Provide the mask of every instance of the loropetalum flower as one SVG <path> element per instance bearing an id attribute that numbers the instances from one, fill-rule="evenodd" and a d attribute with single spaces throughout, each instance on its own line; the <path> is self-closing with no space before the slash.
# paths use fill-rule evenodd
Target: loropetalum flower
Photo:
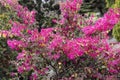
<path id="1" fill-rule="evenodd" d="M 18 53 L 17 60 L 20 60 L 25 58 L 26 52 L 24 49 L 22 52 Z"/>
<path id="2" fill-rule="evenodd" d="M 111 53 L 107 54 L 109 55 L 107 61 L 108 62 L 107 65 L 110 73 L 114 74 L 119 73 L 120 69 L 120 52 L 114 53 L 113 54 L 111 50 Z"/>
<path id="3" fill-rule="evenodd" d="M 18 54 L 17 59 L 17 61 L 21 62 L 21 64 L 18 64 L 17 67 L 18 72 L 22 74 L 22 73 L 26 72 L 30 72 L 28 71 L 32 70 L 33 67 L 31 59 L 32 59 L 32 56 L 27 54 L 29 53 L 28 52 L 24 50 L 22 52 Z"/>
<path id="4" fill-rule="evenodd" d="M 24 23 L 28 25 L 29 24 L 34 24 L 35 22 L 35 17 L 34 19 L 35 15 L 36 12 L 35 11 L 31 11 L 31 12 L 26 8 L 22 8 L 20 7 L 22 11 L 21 11 L 17 9 L 16 9 L 17 11 L 17 15 L 21 18 L 22 18 Z M 18 6 L 18 8 L 19 8 L 19 7 Z"/>
<path id="5" fill-rule="evenodd" d="M 82 0 L 67 0 L 67 1 L 63 3 L 62 2 L 60 7 L 62 12 L 63 13 L 67 11 L 75 11 L 75 12 L 79 10 L 80 8 L 81 3 L 82 5 Z"/>
<path id="6" fill-rule="evenodd" d="M 23 73 L 24 71 L 24 67 L 23 66 L 19 66 L 17 69 L 19 73 Z"/>
<path id="7" fill-rule="evenodd" d="M 63 50 L 64 48 L 64 53 L 69 57 L 67 58 L 74 59 L 79 56 L 82 56 L 84 53 L 83 49 L 81 47 L 77 42 L 77 40 L 69 40 L 71 41 L 66 41 L 68 42 L 64 45 Z"/>
<path id="8" fill-rule="evenodd" d="M 81 30 L 87 35 L 88 35 L 92 34 L 96 32 L 101 32 L 113 29 L 114 25 L 119 22 L 120 18 L 120 13 L 119 15 L 120 12 L 118 8 L 118 10 L 110 9 L 109 10 L 107 13 L 106 12 L 104 16 L 96 21 L 94 25 L 85 27 Z"/>
<path id="9" fill-rule="evenodd" d="M 38 78 L 38 74 L 37 73 L 33 73 L 31 77 L 30 76 L 30 80 L 37 80 Z"/>
<path id="10" fill-rule="evenodd" d="M 44 41 L 47 42 L 51 39 L 50 38 L 52 35 L 54 28 L 49 28 L 45 29 L 41 29 L 41 33 L 40 31 L 41 36 L 43 36 Z"/>
<path id="11" fill-rule="evenodd" d="M 16 36 L 22 36 L 22 31 L 23 33 L 26 28 L 26 26 L 17 22 L 13 22 L 13 25 L 11 29 L 11 34 L 12 34 Z"/>
<path id="12" fill-rule="evenodd" d="M 62 47 L 63 39 L 64 38 L 59 35 L 54 35 L 54 37 L 52 38 L 54 38 L 50 43 L 48 46 L 48 47 L 50 50 L 54 50 L 55 48 L 59 46 L 60 47 Z"/>
<path id="13" fill-rule="evenodd" d="M 87 37 L 85 38 L 79 38 L 72 40 L 68 40 L 64 46 L 63 49 L 65 54 L 71 59 L 76 59 L 74 58 L 79 57 L 83 55 L 83 54 L 87 54 L 92 57 L 95 58 L 99 55 L 101 55 L 103 52 L 103 54 L 107 52 L 105 51 L 108 51 L 110 47 L 107 42 L 108 41 L 103 40 L 105 41 L 101 41 L 97 38 L 91 37 Z"/>
<path id="14" fill-rule="evenodd" d="M 14 50 L 14 49 L 17 50 L 22 49 L 20 48 L 25 48 L 27 46 L 26 43 L 22 42 L 24 41 L 18 40 L 8 40 L 7 43 L 10 48 Z"/>
<path id="15" fill-rule="evenodd" d="M 79 10 L 82 3 L 82 0 L 66 0 L 66 2 L 62 3 L 60 3 L 60 8 L 61 12 L 62 16 L 61 14 L 62 17 L 60 21 L 58 23 L 62 25 L 68 24 L 66 23 L 67 21 L 70 25 L 71 21 L 72 23 L 74 19 L 73 19 L 76 15 L 76 21 L 79 17 L 80 20 L 80 17 L 76 14 L 78 14 L 77 11 Z M 77 24 L 77 23 L 76 22 L 76 24 Z"/>
<path id="16" fill-rule="evenodd" d="M 23 23 L 27 25 L 31 25 L 35 23 L 36 19 L 35 21 L 35 13 L 37 13 L 33 10 L 34 11 L 29 11 L 28 8 L 24 7 L 19 4 L 17 0 L 2 0 L 4 1 L 0 1 L 1 2 L 4 4 L 6 4 L 11 5 L 9 6 L 13 8 L 11 9 L 14 9 L 16 11 L 19 18 L 22 18 Z"/>
<path id="17" fill-rule="evenodd" d="M 41 35 L 38 31 L 39 30 L 35 29 L 33 30 L 28 30 L 28 34 L 30 35 L 29 40 L 32 42 L 38 42 L 38 41 L 42 40 L 42 36 Z"/>

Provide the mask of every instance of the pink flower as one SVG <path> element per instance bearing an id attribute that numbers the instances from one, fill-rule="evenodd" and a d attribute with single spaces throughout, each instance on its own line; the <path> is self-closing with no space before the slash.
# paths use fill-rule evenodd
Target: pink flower
<path id="1" fill-rule="evenodd" d="M 31 69 L 31 65 L 29 63 L 25 63 L 23 64 L 25 68 L 25 71 L 30 71 Z"/>
<path id="2" fill-rule="evenodd" d="M 22 24 L 17 22 L 14 22 L 12 23 L 13 25 L 11 29 L 11 33 L 16 36 L 22 36 L 23 33 L 22 33 L 27 27 L 26 26 Z"/>
<path id="3" fill-rule="evenodd" d="M 67 41 L 67 42 L 64 46 L 63 44 L 64 48 L 63 46 L 64 53 L 69 57 L 67 58 L 73 59 L 79 56 L 81 56 L 85 53 L 84 52 L 78 42 L 77 39 L 72 40 Z"/>
<path id="4" fill-rule="evenodd" d="M 93 26 L 86 26 L 86 27 L 81 30 L 87 35 L 90 34 L 93 34 L 95 31 L 95 27 Z"/>
<path id="5" fill-rule="evenodd" d="M 73 11 L 74 12 L 80 9 L 80 5 L 82 4 L 82 0 L 68 0 L 65 2 L 61 3 L 60 9 L 62 10 L 60 11 L 64 13 L 66 11 L 71 11 L 72 12 Z"/>
<path id="6" fill-rule="evenodd" d="M 52 20 L 53 23 L 57 23 L 57 20 L 55 19 Z"/>
<path id="7" fill-rule="evenodd" d="M 55 35 L 54 38 L 50 43 L 48 47 L 48 48 L 52 50 L 57 47 L 61 47 L 62 46 L 63 38 L 61 36 L 57 35 Z"/>
<path id="8" fill-rule="evenodd" d="M 58 53 L 53 55 L 53 59 L 56 60 L 60 58 L 60 54 Z"/>
<path id="9" fill-rule="evenodd" d="M 32 10 L 34 11 L 29 11 L 27 7 L 24 7 L 19 4 L 18 4 L 17 0 L 7 0 L 3 2 L 6 3 L 12 7 L 17 13 L 18 17 L 22 19 L 24 23 L 24 24 L 29 25 L 27 24 L 32 24 L 30 25 L 34 24 L 36 20 L 35 21 L 35 17 L 36 11 Z"/>
<path id="10" fill-rule="evenodd" d="M 115 73 L 114 74 L 119 72 L 115 69 L 109 69 L 110 74 L 111 73 Z"/>
<path id="11" fill-rule="evenodd" d="M 88 26 L 83 28 L 82 31 L 87 35 L 94 34 L 92 33 L 99 32 L 103 32 L 109 30 L 111 30 L 114 26 L 114 25 L 118 23 L 120 19 L 120 14 L 119 16 L 117 12 L 114 11 L 116 10 L 110 9 L 103 17 L 97 20 L 93 26 Z"/>
<path id="12" fill-rule="evenodd" d="M 19 66 L 17 69 L 17 70 L 20 74 L 24 72 L 24 66 Z"/>
<path id="13" fill-rule="evenodd" d="M 26 51 L 24 50 L 20 53 L 18 53 L 17 60 L 25 59 L 24 58 L 26 54 Z"/>
<path id="14" fill-rule="evenodd" d="M 7 42 L 8 46 L 12 49 L 19 50 L 21 48 L 27 47 L 26 46 L 26 45 L 23 41 L 17 40 L 7 40 Z"/>
<path id="15" fill-rule="evenodd" d="M 40 37 L 42 37 L 40 33 L 39 33 L 37 29 L 33 29 L 35 30 L 28 30 L 28 32 L 30 35 L 29 40 L 33 41 L 31 42 L 36 42 L 40 40 L 42 40 L 42 38 Z"/>
<path id="16" fill-rule="evenodd" d="M 45 28 L 47 29 L 42 29 L 40 33 L 42 37 L 43 37 L 45 42 L 48 41 L 49 41 L 49 39 L 54 29 L 55 28 Z"/>
<path id="17" fill-rule="evenodd" d="M 13 77 L 17 75 L 16 73 L 12 72 L 9 74 Z"/>
<path id="18" fill-rule="evenodd" d="M 32 73 L 31 77 L 29 78 L 32 80 L 37 80 L 38 78 L 38 74 L 36 73 Z"/>

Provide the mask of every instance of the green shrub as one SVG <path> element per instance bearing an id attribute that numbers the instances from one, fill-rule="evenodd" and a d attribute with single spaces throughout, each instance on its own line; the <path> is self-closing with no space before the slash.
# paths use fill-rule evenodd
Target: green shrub
<path id="1" fill-rule="evenodd" d="M 107 5 L 106 6 L 107 8 L 112 7 L 112 5 L 116 2 L 113 0 L 106 0 Z"/>
<path id="2" fill-rule="evenodd" d="M 117 41 L 120 41 L 120 23 L 118 23 L 118 25 L 117 23 L 113 29 L 113 32 L 112 33 L 113 37 L 117 39 Z"/>

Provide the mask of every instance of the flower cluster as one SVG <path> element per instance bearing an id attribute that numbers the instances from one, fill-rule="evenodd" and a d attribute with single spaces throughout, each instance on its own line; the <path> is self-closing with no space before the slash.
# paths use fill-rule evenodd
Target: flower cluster
<path id="1" fill-rule="evenodd" d="M 67 56 L 71 59 L 76 59 L 74 58 L 84 55 L 82 54 L 87 54 L 92 57 L 95 58 L 99 55 L 106 53 L 109 49 L 110 47 L 106 41 L 104 40 L 99 40 L 98 38 L 90 37 L 87 37 L 83 38 L 79 38 L 72 40 L 67 41 L 63 48 L 65 52 L 66 55 L 67 53 Z"/>
<path id="2" fill-rule="evenodd" d="M 18 17 L 22 18 L 23 23 L 28 25 L 29 23 L 29 25 L 34 24 L 36 20 L 35 20 L 34 16 L 35 18 L 35 13 L 37 12 L 33 11 L 29 11 L 25 6 L 25 8 L 18 3 L 17 0 L 5 0 L 1 1 L 2 3 L 2 4 L 6 5 L 10 5 L 12 9 L 14 9 L 17 13 Z"/>
<path id="3" fill-rule="evenodd" d="M 104 13 L 104 16 L 96 21 L 94 25 L 90 26 L 87 26 L 82 29 L 83 32 L 87 35 L 88 35 L 98 32 L 102 32 L 107 31 L 113 29 L 114 25 L 119 22 L 120 18 L 120 13 L 119 15 L 120 11 L 119 9 L 115 10 L 114 9 L 110 9 L 105 15 Z"/>
<path id="4" fill-rule="evenodd" d="M 11 34 L 13 34 L 15 36 L 22 36 L 22 32 L 26 29 L 26 26 L 18 22 L 13 22 L 13 24 L 11 30 Z"/>
<path id="5" fill-rule="evenodd" d="M 22 42 L 24 41 L 18 40 L 8 40 L 7 42 L 8 46 L 12 49 L 19 50 L 21 48 L 22 48 L 26 47 L 26 43 Z"/>
<path id="6" fill-rule="evenodd" d="M 69 11 L 74 12 L 78 11 L 80 8 L 81 3 L 82 5 L 82 0 L 67 0 L 66 2 L 62 3 L 61 4 L 60 9 L 61 7 L 61 12 L 64 13 Z"/>

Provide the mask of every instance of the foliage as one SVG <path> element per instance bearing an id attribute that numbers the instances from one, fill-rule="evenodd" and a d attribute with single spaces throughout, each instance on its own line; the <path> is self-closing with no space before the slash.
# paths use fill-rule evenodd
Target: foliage
<path id="1" fill-rule="evenodd" d="M 115 2 L 115 0 L 106 0 L 107 6 L 105 7 L 109 7 L 108 8 L 112 6 Z"/>
<path id="2" fill-rule="evenodd" d="M 116 0 L 114 6 L 114 8 L 120 8 L 120 1 L 118 0 Z"/>
<path id="3" fill-rule="evenodd" d="M 4 8 L 1 3 L 0 6 L 0 11 L 1 9 L 0 14 L 0 29 L 6 29 L 4 28 L 9 29 L 11 25 L 9 24 L 9 20 L 15 18 L 15 15 L 14 15 L 12 10 L 10 10 L 10 7 L 6 5 Z M 8 13 L 8 11 L 9 11 L 9 12 Z"/>
<path id="4" fill-rule="evenodd" d="M 107 7 L 118 8 L 120 7 L 120 1 L 118 0 L 106 0 L 107 3 Z"/>
<path id="5" fill-rule="evenodd" d="M 119 35 L 120 27 L 120 23 L 116 24 L 114 28 L 112 33 L 113 37 L 116 37 L 114 38 L 118 40 L 116 41 L 120 41 L 120 33 Z"/>
<path id="6" fill-rule="evenodd" d="M 106 1 L 104 0 L 83 0 L 83 3 L 80 10 L 80 13 L 85 13 L 96 12 L 100 13 L 100 16 L 103 16 L 106 11 L 107 11 L 106 6 Z"/>
<path id="7" fill-rule="evenodd" d="M 78 13 L 80 8 L 82 4 L 82 0 L 69 0 L 60 3 L 61 16 L 60 19 L 54 19 L 53 22 L 57 24 L 56 27 L 51 28 L 41 29 L 41 32 L 38 32 L 37 28 L 34 26 L 36 26 L 35 11 L 31 11 L 29 10 L 25 7 L 21 6 L 18 2 L 14 0 L 15 2 L 8 0 L 6 0 L 5 4 L 9 4 L 14 10 L 18 16 L 20 20 L 12 21 L 11 22 L 12 27 L 8 32 L 6 29 L 7 39 L 7 43 L 11 50 L 12 50 L 16 51 L 18 55 L 14 61 L 14 63 L 16 67 L 17 72 L 13 71 L 12 75 L 12 79 L 21 79 L 26 80 L 30 79 L 33 80 L 50 79 L 50 78 L 54 80 L 74 80 L 79 78 L 79 80 L 82 79 L 92 79 L 113 80 L 117 80 L 117 75 L 119 74 L 120 70 L 120 47 L 114 48 L 115 44 L 108 42 L 109 38 L 108 34 L 107 36 L 109 30 L 113 29 L 114 25 L 115 25 L 119 22 L 120 18 L 120 11 L 117 9 L 109 9 L 109 11 L 108 12 L 104 14 L 104 16 L 95 21 L 93 20 L 93 16 L 89 17 L 91 18 L 86 19 Z M 14 36 L 11 39 L 10 36 Z M 118 45 L 119 45 L 119 43 L 115 43 Z"/>

